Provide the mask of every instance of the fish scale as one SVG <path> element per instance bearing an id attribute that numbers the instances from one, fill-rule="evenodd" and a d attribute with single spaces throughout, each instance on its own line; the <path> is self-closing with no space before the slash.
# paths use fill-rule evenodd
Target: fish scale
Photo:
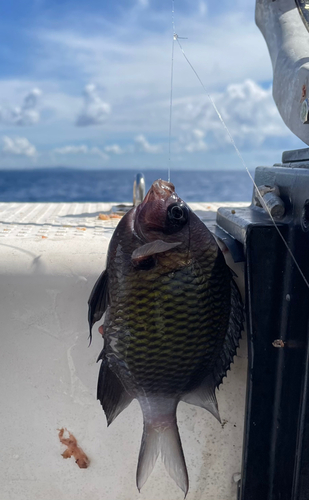
<path id="1" fill-rule="evenodd" d="M 229 315 L 230 294 L 225 292 L 222 281 L 230 279 L 229 275 L 216 272 L 216 266 L 209 258 L 201 259 L 197 266 L 190 255 L 181 256 L 182 261 L 187 260 L 190 264 L 170 273 L 166 273 L 175 260 L 175 253 L 164 256 L 160 274 L 157 268 L 154 273 L 133 268 L 122 291 L 121 300 L 115 296 L 115 306 L 112 310 L 112 317 L 117 317 L 117 327 L 131 333 L 123 341 L 120 337 L 112 348 L 117 350 L 118 361 L 123 361 L 120 371 L 125 370 L 125 379 L 130 371 L 134 374 L 134 382 L 129 389 L 138 391 L 141 384 L 144 391 L 159 392 L 163 390 L 173 393 L 191 390 L 198 372 L 212 369 L 212 365 L 209 361 L 217 350 L 221 349 L 227 327 Z M 108 344 L 109 328 L 108 322 L 105 327 L 105 337 Z M 226 302 L 226 314 L 222 315 L 222 302 Z M 195 307 L 191 308 L 190 301 L 191 297 Z M 179 292 L 175 299 L 175 289 Z"/>

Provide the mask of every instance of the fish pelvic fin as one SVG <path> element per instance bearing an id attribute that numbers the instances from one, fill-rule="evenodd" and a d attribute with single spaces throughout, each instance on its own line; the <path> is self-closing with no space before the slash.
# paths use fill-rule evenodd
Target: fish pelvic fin
<path id="1" fill-rule="evenodd" d="M 188 474 L 183 451 L 175 416 L 172 421 L 153 424 L 144 420 L 144 428 L 138 462 L 136 481 L 139 492 L 146 482 L 153 469 L 160 452 L 167 471 L 172 479 L 176 482 L 177 486 L 183 491 L 186 498 L 189 486 Z"/>
<path id="2" fill-rule="evenodd" d="M 101 357 L 102 361 L 99 376 L 97 390 L 97 398 L 100 402 L 102 406 L 106 416 L 108 426 L 112 423 L 115 418 L 130 404 L 133 398 L 129 395 L 116 375 L 109 367 L 103 350 Z"/>

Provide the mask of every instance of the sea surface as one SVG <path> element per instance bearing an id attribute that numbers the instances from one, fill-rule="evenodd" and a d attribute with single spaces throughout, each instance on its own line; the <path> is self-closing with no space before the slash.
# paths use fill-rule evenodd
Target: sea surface
<path id="1" fill-rule="evenodd" d="M 16 170 L 12 171 L 4 170 L 0 171 L 0 202 L 107 202 L 111 201 L 120 202 L 132 202 L 133 183 L 138 171 L 128 170 L 104 170 L 98 171 L 56 168 L 54 169 Z M 246 172 L 242 170 L 228 171 L 224 170 L 208 171 L 171 171 L 171 179 L 179 196 L 188 202 L 193 201 L 201 202 L 224 201 L 250 201 L 252 194 L 252 182 Z M 153 181 L 159 178 L 166 179 L 167 175 L 166 170 L 146 170 L 144 172 L 147 190 Z"/>

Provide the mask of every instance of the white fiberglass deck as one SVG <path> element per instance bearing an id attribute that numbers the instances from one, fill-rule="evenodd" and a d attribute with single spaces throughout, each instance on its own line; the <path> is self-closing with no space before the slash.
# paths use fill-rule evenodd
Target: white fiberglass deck
<path id="1" fill-rule="evenodd" d="M 1 426 L 0 441 L 0 499 L 5 500 L 179 500 L 184 496 L 168 475 L 159 459 L 152 474 L 139 495 L 135 485 L 135 474 L 142 430 L 142 415 L 138 404 L 135 400 L 107 430 L 104 414 L 96 397 L 96 386 L 99 367 L 95 362 L 102 346 L 102 339 L 95 326 L 93 344 L 88 349 L 87 300 L 95 280 L 104 267 L 108 243 L 118 219 L 100 220 L 97 214 L 110 211 L 112 204 L 31 204 L 1 203 L 0 208 L 0 306 L 1 332 L 0 367 Z M 236 486 L 232 479 L 233 474 L 240 473 L 246 372 L 246 349 L 242 344 L 231 371 L 218 392 L 218 397 L 222 427 L 207 411 L 181 402 L 178 409 L 178 422 L 190 478 L 189 500 L 236 500 Z M 80 469 L 73 458 L 64 460 L 61 454 L 66 448 L 58 440 L 58 430 L 63 427 L 72 432 L 91 461 L 88 469 Z M 190 204 L 194 210 L 215 210 L 224 203 L 212 204 Z"/>

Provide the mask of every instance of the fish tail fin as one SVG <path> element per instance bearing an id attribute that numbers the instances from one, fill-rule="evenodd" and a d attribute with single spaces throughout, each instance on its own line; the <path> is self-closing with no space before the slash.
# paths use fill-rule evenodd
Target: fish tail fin
<path id="1" fill-rule="evenodd" d="M 169 474 L 183 492 L 186 498 L 189 486 L 188 474 L 175 416 L 172 422 L 164 423 L 155 425 L 144 420 L 144 428 L 139 456 L 136 481 L 139 491 L 146 482 L 153 469 L 159 454 L 161 452 L 163 462 Z"/>
<path id="2" fill-rule="evenodd" d="M 154 427 L 154 426 L 144 420 L 144 425 L 142 438 L 138 462 L 136 480 L 138 490 L 140 491 L 143 486 L 146 482 L 153 469 L 157 459 L 160 452 L 160 434 Z"/>
<path id="3" fill-rule="evenodd" d="M 163 462 L 169 474 L 183 492 L 186 498 L 189 486 L 188 474 L 180 437 L 176 421 L 176 418 L 174 424 L 162 433 L 161 442 L 161 454 Z"/>

